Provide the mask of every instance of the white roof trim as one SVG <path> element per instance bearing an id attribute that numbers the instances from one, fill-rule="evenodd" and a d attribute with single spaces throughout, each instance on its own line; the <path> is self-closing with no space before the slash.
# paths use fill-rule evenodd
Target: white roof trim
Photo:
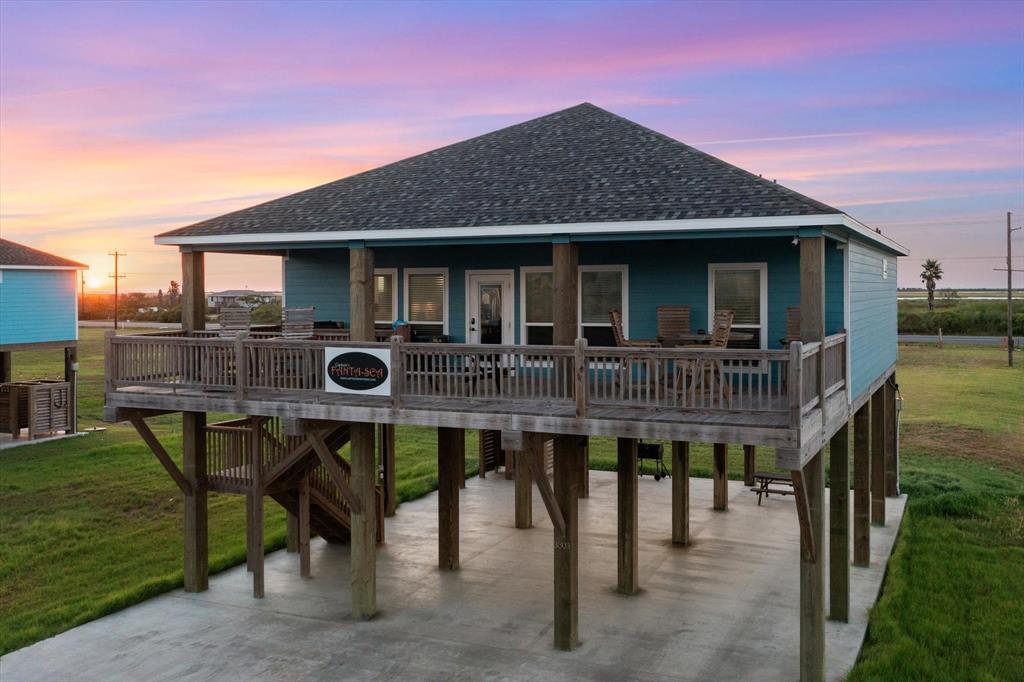
<path id="1" fill-rule="evenodd" d="M 14 265 L 0 264 L 0 269 L 11 270 L 56 270 L 69 271 L 86 270 L 90 268 L 84 265 L 80 266 L 46 266 L 24 265 Z"/>
<path id="2" fill-rule="evenodd" d="M 245 233 L 225 235 L 179 236 L 155 237 L 154 243 L 164 245 L 228 245 L 258 242 L 291 243 L 314 241 L 344 242 L 352 241 L 423 239 L 468 238 L 516 236 L 550 236 L 554 235 L 710 231 L 720 231 L 758 229 L 776 229 L 783 230 L 804 227 L 843 226 L 902 255 L 910 253 L 903 246 L 843 213 L 811 215 L 643 221 L 625 221 L 555 224 L 509 225 L 468 227 L 300 232 L 268 233 Z"/>

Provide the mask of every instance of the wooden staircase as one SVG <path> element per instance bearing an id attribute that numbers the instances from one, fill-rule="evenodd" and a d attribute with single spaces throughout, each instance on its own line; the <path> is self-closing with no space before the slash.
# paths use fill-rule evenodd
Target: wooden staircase
<path id="1" fill-rule="evenodd" d="M 350 507 L 342 491 L 328 472 L 309 439 L 304 435 L 285 435 L 279 418 L 249 417 L 210 424 L 206 428 L 206 443 L 209 489 L 213 491 L 248 495 L 247 526 L 248 566 L 254 573 L 254 594 L 262 597 L 262 498 L 267 495 L 297 519 L 301 516 L 301 488 L 307 480 L 309 488 L 309 531 L 332 543 L 344 543 L 350 540 L 351 516 Z M 344 484 L 351 480 L 350 464 L 337 453 L 349 442 L 350 430 L 348 424 L 340 424 L 321 434 L 340 472 Z M 376 485 L 374 504 L 377 517 L 377 542 L 384 542 L 384 492 L 382 486 Z"/>

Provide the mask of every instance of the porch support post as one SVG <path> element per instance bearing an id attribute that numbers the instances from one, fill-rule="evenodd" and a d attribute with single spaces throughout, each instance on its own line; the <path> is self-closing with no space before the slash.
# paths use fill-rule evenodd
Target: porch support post
<path id="1" fill-rule="evenodd" d="M 12 359 L 12 353 L 9 351 L 0 351 L 0 383 L 8 383 L 11 381 L 12 371 L 12 367 L 11 363 Z"/>
<path id="2" fill-rule="evenodd" d="M 64 348 L 64 365 L 65 381 L 69 383 L 69 393 L 68 398 L 70 402 L 69 427 L 66 433 L 77 433 L 77 371 L 76 366 L 78 362 L 78 354 L 77 345 L 71 345 Z"/>
<path id="3" fill-rule="evenodd" d="M 459 497 L 460 483 L 459 470 L 464 468 L 464 430 L 455 428 L 439 427 L 437 431 L 438 447 L 438 527 L 439 569 L 447 571 L 457 570 L 459 566 Z"/>
<path id="4" fill-rule="evenodd" d="M 396 447 L 396 433 L 394 424 L 381 424 L 379 428 L 380 432 L 379 436 L 380 464 L 382 475 L 384 490 L 385 508 L 384 515 L 389 518 L 395 515 L 397 507 L 395 447 Z"/>
<path id="5" fill-rule="evenodd" d="M 889 497 L 895 497 L 899 496 L 898 483 L 898 459 L 896 449 L 897 436 L 895 374 L 893 374 L 883 386 L 885 399 L 885 495 Z"/>
<path id="6" fill-rule="evenodd" d="M 849 622 L 849 568 L 850 564 L 849 499 L 849 435 L 848 424 L 844 424 L 832 437 L 829 444 L 830 501 L 829 510 L 829 573 L 830 577 L 829 612 L 829 620 Z"/>
<path id="7" fill-rule="evenodd" d="M 854 414 L 854 515 L 853 566 L 868 566 L 870 558 L 870 451 L 871 417 L 869 404 L 865 403 Z"/>
<path id="8" fill-rule="evenodd" d="M 373 249 L 350 245 L 349 249 L 350 267 L 349 273 L 350 307 L 350 339 L 355 342 L 371 342 L 375 341 L 374 334 L 373 276 L 374 268 L 374 254 Z"/>
<path id="9" fill-rule="evenodd" d="M 561 243 L 553 243 L 552 248 L 554 298 L 553 321 L 553 345 L 573 346 L 578 334 L 578 246 L 574 243 L 566 241 Z"/>
<path id="10" fill-rule="evenodd" d="M 756 446 L 752 445 L 743 445 L 744 463 L 743 473 L 745 486 L 755 486 L 754 476 L 756 468 Z"/>
<path id="11" fill-rule="evenodd" d="M 617 539 L 618 557 L 618 592 L 625 594 L 635 594 L 638 590 L 638 482 L 637 459 L 637 440 L 632 438 L 617 438 L 617 489 L 618 527 Z"/>
<path id="12" fill-rule="evenodd" d="M 886 479 L 885 460 L 885 391 L 884 386 L 877 389 L 870 399 L 871 407 L 871 524 L 877 526 L 884 526 L 886 517 L 885 500 L 885 485 Z"/>
<path id="13" fill-rule="evenodd" d="M 205 329 L 205 276 L 204 253 L 200 251 L 183 251 L 181 253 L 182 264 L 181 303 L 182 311 L 181 315 L 183 331 L 190 332 Z"/>
<path id="14" fill-rule="evenodd" d="M 208 540 L 207 463 L 205 435 L 206 416 L 205 412 L 182 412 L 182 473 L 190 485 L 190 493 L 184 494 L 184 588 L 186 592 L 200 592 L 208 589 Z"/>
<path id="15" fill-rule="evenodd" d="M 713 446 L 713 507 L 715 510 L 724 511 L 728 509 L 728 445 L 724 443 L 715 443 Z"/>
<path id="16" fill-rule="evenodd" d="M 560 650 L 571 650 L 578 645 L 578 528 L 577 505 L 579 475 L 578 470 L 582 464 L 576 436 L 554 436 L 554 497 L 564 522 L 564 533 L 560 533 L 557 527 L 554 531 L 554 646 Z"/>
<path id="17" fill-rule="evenodd" d="M 676 545 L 689 545 L 689 508 L 690 504 L 689 475 L 689 442 L 681 441 L 673 441 L 672 446 L 672 542 Z"/>
<path id="18" fill-rule="evenodd" d="M 532 508 L 533 475 L 531 469 L 532 463 L 537 456 L 537 451 L 543 449 L 543 440 L 536 433 L 523 433 L 523 449 L 514 452 L 515 520 L 515 527 L 521 529 L 533 527 Z"/>
<path id="19" fill-rule="evenodd" d="M 824 578 L 823 527 L 824 523 L 824 455 L 820 450 L 804 467 L 802 476 L 806 498 L 813 548 L 807 548 L 805 536 L 801 533 L 800 588 L 800 678 L 802 682 L 819 681 L 824 679 L 825 629 Z"/>
<path id="20" fill-rule="evenodd" d="M 352 616 L 357 619 L 368 620 L 376 614 L 376 505 L 374 501 L 376 476 L 374 438 L 374 425 L 370 423 L 352 423 L 350 427 L 351 463 L 350 488 L 359 503 L 359 510 L 351 512 L 351 566 Z"/>
<path id="21" fill-rule="evenodd" d="M 581 436 L 578 438 L 581 460 L 579 490 L 579 497 L 582 499 L 589 498 L 589 436 Z"/>

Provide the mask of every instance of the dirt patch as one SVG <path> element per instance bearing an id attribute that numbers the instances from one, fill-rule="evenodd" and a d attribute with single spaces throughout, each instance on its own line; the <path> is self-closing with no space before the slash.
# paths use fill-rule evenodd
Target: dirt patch
<path id="1" fill-rule="evenodd" d="M 933 454 L 964 459 L 975 462 L 989 462 L 1011 470 L 1024 473 L 1024 435 L 1018 434 L 994 435 L 974 428 L 937 423 L 915 423 L 903 425 L 901 429 L 901 441 L 907 447 Z"/>

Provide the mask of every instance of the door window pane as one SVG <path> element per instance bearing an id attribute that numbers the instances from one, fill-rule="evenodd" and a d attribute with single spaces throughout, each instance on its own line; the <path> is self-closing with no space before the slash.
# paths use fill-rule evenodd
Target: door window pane
<path id="1" fill-rule="evenodd" d="M 427 322 L 442 323 L 444 318 L 444 273 L 410 273 L 408 276 L 409 322 Z"/>
<path id="2" fill-rule="evenodd" d="M 395 318 L 393 306 L 394 298 L 394 278 L 392 274 L 374 274 L 374 299 L 375 313 L 374 320 L 377 322 L 393 322 Z"/>
<path id="3" fill-rule="evenodd" d="M 761 296 L 760 285 L 761 280 L 760 271 L 756 269 L 750 270 L 716 270 L 714 276 L 714 298 L 715 310 L 721 310 L 726 309 L 734 311 L 734 325 L 760 325 Z"/>
<path id="4" fill-rule="evenodd" d="M 615 309 L 622 310 L 623 306 L 622 295 L 623 284 L 621 271 L 583 271 L 581 275 L 581 324 L 594 323 L 606 324 L 610 323 L 610 310 Z"/>

